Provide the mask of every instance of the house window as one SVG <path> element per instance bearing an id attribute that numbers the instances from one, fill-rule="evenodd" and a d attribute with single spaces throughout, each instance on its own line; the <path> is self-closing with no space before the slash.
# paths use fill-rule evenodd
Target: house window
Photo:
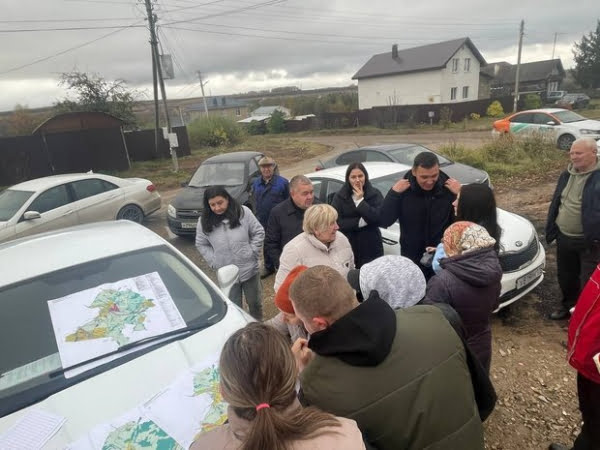
<path id="1" fill-rule="evenodd" d="M 454 73 L 458 72 L 459 63 L 459 59 L 457 58 L 453 58 L 452 61 L 452 72 Z"/>
<path id="2" fill-rule="evenodd" d="M 469 92 L 469 88 L 468 86 L 464 86 L 462 90 L 462 98 L 464 99 L 468 98 Z"/>
<path id="3" fill-rule="evenodd" d="M 451 88 L 450 99 L 452 100 L 456 100 L 457 94 L 457 87 L 453 87 Z"/>
<path id="4" fill-rule="evenodd" d="M 470 58 L 465 58 L 464 61 L 464 72 L 469 72 L 470 70 Z"/>
<path id="5" fill-rule="evenodd" d="M 240 108 L 236 108 L 236 113 L 235 111 L 236 116 L 241 116 L 241 110 Z"/>

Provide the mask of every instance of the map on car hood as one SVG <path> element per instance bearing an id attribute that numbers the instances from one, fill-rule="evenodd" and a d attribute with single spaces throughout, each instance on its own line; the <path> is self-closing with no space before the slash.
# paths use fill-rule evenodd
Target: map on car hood
<path id="1" fill-rule="evenodd" d="M 114 351 L 123 345 L 183 328 L 186 324 L 157 271 L 111 283 L 107 283 L 60 298 L 48 301 L 48 305 L 55 336 L 63 368 L 67 368 Z"/>

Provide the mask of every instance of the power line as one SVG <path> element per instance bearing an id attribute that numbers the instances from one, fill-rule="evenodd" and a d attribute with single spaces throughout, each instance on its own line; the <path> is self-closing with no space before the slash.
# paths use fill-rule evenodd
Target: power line
<path id="1" fill-rule="evenodd" d="M 282 3 L 288 0 L 269 0 L 261 3 L 255 4 L 251 6 L 236 9 L 232 10 L 228 10 L 194 18 L 190 19 L 174 21 L 163 24 L 163 26 L 167 25 L 171 25 L 180 23 L 184 23 L 193 22 L 198 20 L 202 20 L 225 15 L 234 14 L 245 11 L 261 8 L 266 6 L 270 6 Z"/>
<path id="2" fill-rule="evenodd" d="M 0 33 L 10 33 L 33 32 L 42 32 L 65 31 L 75 31 L 90 30 L 113 29 L 118 29 L 120 30 L 128 28 L 145 28 L 145 25 L 130 25 L 126 26 L 109 26 L 87 27 L 75 27 L 53 28 L 40 28 L 18 29 L 14 29 L 8 30 L 4 29 L 0 29 Z"/>

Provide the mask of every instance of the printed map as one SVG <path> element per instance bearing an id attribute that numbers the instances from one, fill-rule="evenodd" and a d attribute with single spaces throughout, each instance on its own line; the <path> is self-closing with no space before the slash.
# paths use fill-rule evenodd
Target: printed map
<path id="1" fill-rule="evenodd" d="M 183 450 L 183 448 L 171 437 L 160 428 L 151 420 L 143 421 L 131 421 L 124 424 L 109 434 L 101 450 L 135 450 L 139 449 L 174 450 Z"/>
<path id="2" fill-rule="evenodd" d="M 200 432 L 206 432 L 224 423 L 227 419 L 227 406 L 222 397 L 219 386 L 220 378 L 218 368 L 215 364 L 196 374 L 193 379 L 194 392 L 194 396 L 208 394 L 210 398 L 211 402 L 202 422 Z"/>

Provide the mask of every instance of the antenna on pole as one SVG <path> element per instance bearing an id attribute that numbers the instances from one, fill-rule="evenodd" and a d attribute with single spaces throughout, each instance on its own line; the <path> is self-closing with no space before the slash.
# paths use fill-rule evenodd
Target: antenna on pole
<path id="1" fill-rule="evenodd" d="M 555 56 L 555 52 L 557 37 L 558 33 L 556 31 L 554 34 L 554 40 L 553 44 L 552 57 L 551 59 L 553 60 Z"/>

